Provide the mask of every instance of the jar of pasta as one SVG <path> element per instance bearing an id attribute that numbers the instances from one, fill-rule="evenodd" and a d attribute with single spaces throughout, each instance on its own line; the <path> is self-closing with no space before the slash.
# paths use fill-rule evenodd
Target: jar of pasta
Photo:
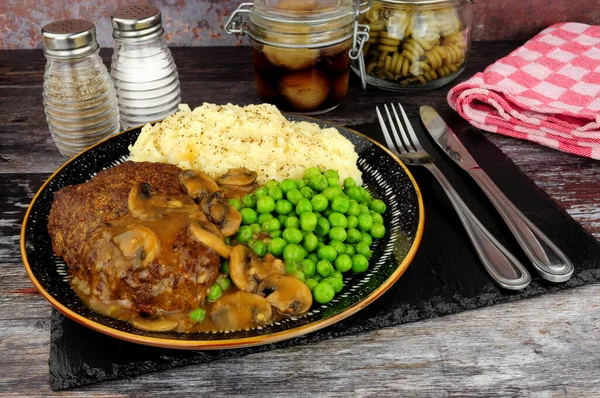
<path id="1" fill-rule="evenodd" d="M 368 84 L 384 89 L 395 91 L 416 91 L 441 87 L 454 79 L 464 70 L 469 52 L 472 17 L 472 4 L 474 0 L 374 0 L 370 9 L 360 17 L 361 23 L 369 26 L 369 38 L 363 49 L 364 62 L 366 66 L 366 80 Z M 359 64 L 355 62 L 352 67 L 360 75 Z"/>
<path id="2" fill-rule="evenodd" d="M 225 31 L 230 34 L 248 34 L 252 48 L 256 89 L 261 101 L 273 104 L 283 111 L 306 114 L 320 114 L 336 108 L 347 94 L 351 58 L 361 58 L 361 46 L 368 39 L 367 28 L 358 24 L 358 17 L 368 9 L 368 2 L 363 5 L 354 0 L 255 0 L 254 3 L 243 3 L 231 16 L 225 26 Z M 362 62 L 357 62 L 359 70 Z"/>

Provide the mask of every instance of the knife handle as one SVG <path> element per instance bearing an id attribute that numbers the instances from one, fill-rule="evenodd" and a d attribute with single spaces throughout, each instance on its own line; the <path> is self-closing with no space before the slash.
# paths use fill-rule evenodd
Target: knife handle
<path id="1" fill-rule="evenodd" d="M 499 242 L 494 237 L 482 224 L 467 206 L 441 171 L 433 164 L 423 164 L 433 175 L 440 184 L 446 193 L 457 213 L 479 257 L 487 271 L 497 284 L 504 288 L 512 290 L 519 290 L 528 286 L 531 280 L 531 276 L 527 271 L 511 253 Z"/>
<path id="2" fill-rule="evenodd" d="M 482 189 L 502 217 L 540 276 L 548 281 L 557 282 L 564 282 L 571 278 L 574 270 L 574 266 L 565 254 L 512 203 L 482 169 L 470 169 L 469 173 Z"/>

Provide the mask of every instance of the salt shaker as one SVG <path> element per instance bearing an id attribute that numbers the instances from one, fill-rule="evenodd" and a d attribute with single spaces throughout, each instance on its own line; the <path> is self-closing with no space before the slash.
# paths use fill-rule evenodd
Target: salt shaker
<path id="1" fill-rule="evenodd" d="M 150 5 L 135 5 L 122 7 L 113 12 L 111 16 L 115 46 L 111 67 L 111 73 L 117 93 L 122 126 L 126 129 L 149 122 L 163 119 L 178 110 L 178 106 L 181 100 L 178 73 L 170 51 L 163 38 L 164 31 L 162 26 L 160 9 Z"/>
<path id="2" fill-rule="evenodd" d="M 59 150 L 64 156 L 71 157 L 97 142 L 119 131 L 119 119 L 118 108 L 114 86 L 107 69 L 99 55 L 99 46 L 97 42 L 95 26 L 89 21 L 73 19 L 53 22 L 42 28 L 44 53 L 47 60 L 44 77 L 43 94 L 46 117 L 50 131 Z"/>

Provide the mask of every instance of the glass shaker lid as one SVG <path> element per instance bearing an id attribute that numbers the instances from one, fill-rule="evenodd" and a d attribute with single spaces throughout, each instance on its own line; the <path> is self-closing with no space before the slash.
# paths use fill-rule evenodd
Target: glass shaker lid
<path id="1" fill-rule="evenodd" d="M 89 21 L 76 19 L 62 20 L 56 21 L 46 25 L 42 28 L 42 33 L 44 52 L 46 55 L 58 58 L 78 58 L 86 55 L 94 51 L 99 47 L 96 38 L 96 32 L 95 25 Z"/>
<path id="2" fill-rule="evenodd" d="M 160 10 L 156 7 L 151 5 L 135 5 L 120 7 L 111 14 L 111 21 L 113 28 L 113 37 L 116 39 L 125 39 L 130 38 L 134 39 L 141 38 L 148 39 L 159 35 L 163 33 L 161 14 Z"/>

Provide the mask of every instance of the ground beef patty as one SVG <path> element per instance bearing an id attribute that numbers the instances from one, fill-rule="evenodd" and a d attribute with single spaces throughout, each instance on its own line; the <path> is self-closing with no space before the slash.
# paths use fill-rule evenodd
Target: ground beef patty
<path id="1" fill-rule="evenodd" d="M 142 162 L 126 162 L 115 167 L 102 171 L 88 182 L 63 188 L 56 193 L 49 217 L 48 228 L 55 254 L 64 258 L 72 277 L 89 289 L 89 299 L 97 302 L 111 303 L 136 312 L 152 315 L 165 311 L 187 310 L 196 307 L 203 301 L 207 288 L 218 278 L 219 254 L 190 236 L 187 226 L 191 221 L 203 219 L 203 213 L 186 194 L 178 179 L 181 169 L 173 165 Z M 129 214 L 128 199 L 131 191 L 138 183 L 148 183 L 155 194 L 175 198 L 185 204 L 162 218 L 141 220 Z M 147 231 L 159 243 L 153 246 L 152 253 L 136 250 L 142 246 L 131 243 L 139 239 L 138 231 Z"/>

